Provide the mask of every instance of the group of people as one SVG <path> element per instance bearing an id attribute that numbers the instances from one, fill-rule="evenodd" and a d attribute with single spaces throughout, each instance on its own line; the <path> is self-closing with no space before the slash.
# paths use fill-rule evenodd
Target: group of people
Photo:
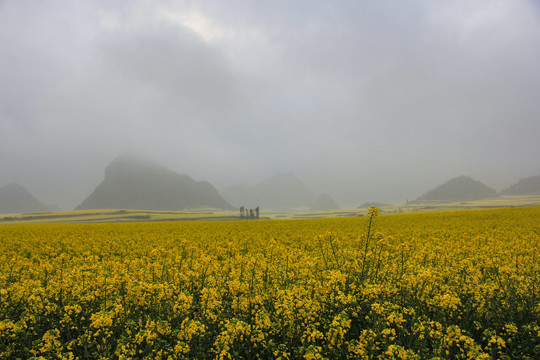
<path id="1" fill-rule="evenodd" d="M 259 219 L 259 212 L 260 210 L 258 205 L 255 209 L 248 209 L 243 206 L 241 206 L 240 209 L 240 219 Z"/>

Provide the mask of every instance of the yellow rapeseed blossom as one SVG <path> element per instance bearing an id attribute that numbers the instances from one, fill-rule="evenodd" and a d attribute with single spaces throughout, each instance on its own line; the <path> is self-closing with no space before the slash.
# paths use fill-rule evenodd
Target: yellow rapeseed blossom
<path id="1" fill-rule="evenodd" d="M 368 211 L 368 216 L 378 216 L 379 214 L 379 208 L 372 206 L 371 205 Z"/>
<path id="2" fill-rule="evenodd" d="M 540 223 L 540 207 L 409 214 L 379 215 L 379 209 L 371 207 L 367 217 L 323 219 L 257 221 L 97 224 L 0 225 L 0 358 L 110 359 L 194 358 L 201 359 L 275 358 L 280 359 L 443 359 L 534 358 L 540 345 Z"/>

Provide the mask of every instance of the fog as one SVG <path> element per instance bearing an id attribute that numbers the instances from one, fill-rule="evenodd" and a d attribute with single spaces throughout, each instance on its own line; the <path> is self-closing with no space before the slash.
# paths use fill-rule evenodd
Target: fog
<path id="1" fill-rule="evenodd" d="M 537 0 L 387 1 L 136 1 L 0 0 L 0 186 L 19 182 L 43 202 L 69 209 L 80 203 L 102 181 L 104 168 L 118 155 L 132 152 L 146 156 L 173 170 L 213 183 L 219 190 L 236 183 L 253 184 L 280 172 L 292 172 L 317 192 L 326 192 L 344 206 L 360 205 L 364 201 L 405 202 L 457 175 L 468 175 L 500 191 L 523 177 L 540 174 L 540 6 Z"/>

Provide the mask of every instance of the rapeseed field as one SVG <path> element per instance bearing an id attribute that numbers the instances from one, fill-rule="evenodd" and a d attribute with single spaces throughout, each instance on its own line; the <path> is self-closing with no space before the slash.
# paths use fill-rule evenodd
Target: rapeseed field
<path id="1" fill-rule="evenodd" d="M 362 217 L 304 220 L 90 224 L 0 225 L 0 359 L 433 359 L 540 359 L 540 208 L 510 208 L 380 216 L 375 208 Z"/>

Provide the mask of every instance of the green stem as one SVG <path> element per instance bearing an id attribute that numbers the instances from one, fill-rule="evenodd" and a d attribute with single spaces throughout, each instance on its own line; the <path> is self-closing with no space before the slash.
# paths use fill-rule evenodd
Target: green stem
<path id="1" fill-rule="evenodd" d="M 370 217 L 366 239 L 366 242 L 364 251 L 364 255 L 362 263 L 362 272 L 361 270 L 362 281 L 364 278 L 364 273 L 368 247 L 370 238 L 370 233 L 372 225 L 373 217 L 375 215 L 371 214 Z"/>

